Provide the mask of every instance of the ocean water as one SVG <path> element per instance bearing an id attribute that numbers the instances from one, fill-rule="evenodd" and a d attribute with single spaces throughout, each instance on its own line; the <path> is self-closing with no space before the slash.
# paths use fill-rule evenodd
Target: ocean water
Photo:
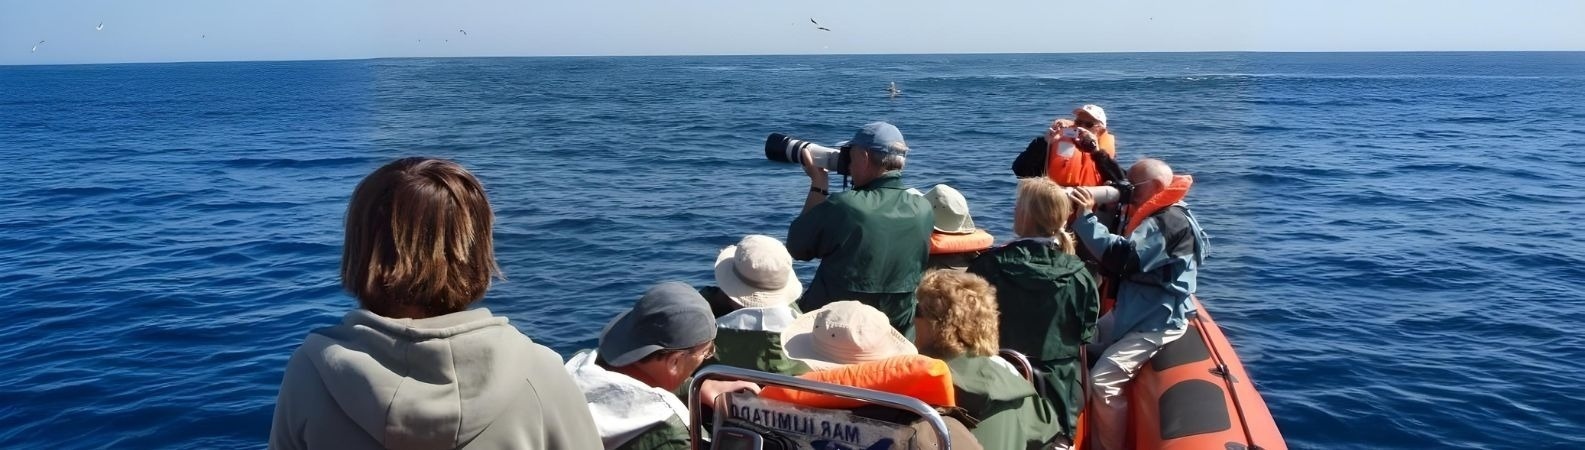
<path id="1" fill-rule="evenodd" d="M 1012 159 L 1049 120 L 1084 102 L 1106 107 L 1123 161 L 1158 156 L 1197 180 L 1189 201 L 1214 240 L 1199 294 L 1233 341 L 1290 444 L 1296 448 L 1578 448 L 1585 445 L 1585 224 L 1585 53 L 1254 54 L 1250 53 L 454 59 L 0 67 L 0 318 L 0 448 L 262 448 L 284 362 L 309 330 L 331 324 L 355 304 L 337 286 L 342 218 L 352 187 L 369 171 L 398 156 L 427 155 L 456 159 L 484 181 L 497 215 L 496 248 L 506 276 L 482 303 L 563 355 L 594 345 L 600 326 L 658 280 L 709 281 L 715 252 L 749 232 L 784 237 L 808 185 L 797 166 L 767 162 L 761 148 L 767 133 L 779 132 L 830 144 L 872 119 L 897 123 L 914 149 L 904 179 L 918 187 L 950 183 L 968 197 L 976 222 L 1003 240 L 1011 238 Z M 890 81 L 904 90 L 898 99 L 884 95 Z"/>

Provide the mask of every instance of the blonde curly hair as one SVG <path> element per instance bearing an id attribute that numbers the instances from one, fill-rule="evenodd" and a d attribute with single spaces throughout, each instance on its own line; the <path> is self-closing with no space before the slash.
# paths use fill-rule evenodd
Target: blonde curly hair
<path id="1" fill-rule="evenodd" d="M 963 354 L 974 356 L 995 356 L 999 349 L 998 328 L 999 316 L 994 287 L 982 277 L 974 274 L 952 270 L 932 270 L 924 275 L 916 293 L 918 304 L 917 316 L 931 320 L 933 336 L 927 348 L 920 348 L 922 353 L 933 356 L 947 357 Z"/>

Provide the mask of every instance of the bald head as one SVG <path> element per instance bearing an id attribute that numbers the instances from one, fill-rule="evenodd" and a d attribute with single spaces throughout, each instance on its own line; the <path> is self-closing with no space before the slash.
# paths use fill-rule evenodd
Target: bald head
<path id="1" fill-rule="evenodd" d="M 1172 169 L 1164 162 L 1158 159 L 1145 158 L 1138 161 L 1130 168 L 1128 175 L 1131 182 L 1135 184 L 1141 184 L 1152 181 L 1159 182 L 1164 186 L 1171 183 L 1173 175 Z"/>
<path id="2" fill-rule="evenodd" d="M 1134 202 L 1137 204 L 1152 197 L 1170 185 L 1173 177 L 1172 169 L 1162 160 L 1146 158 L 1140 160 L 1130 167 L 1128 174 L 1129 182 L 1135 186 L 1134 195 Z"/>

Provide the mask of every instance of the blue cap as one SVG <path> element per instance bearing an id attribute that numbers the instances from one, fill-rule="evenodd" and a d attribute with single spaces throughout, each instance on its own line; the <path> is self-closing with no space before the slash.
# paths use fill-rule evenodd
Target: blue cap
<path id="1" fill-rule="evenodd" d="M 695 290 L 682 282 L 666 282 L 654 286 L 644 293 L 631 310 L 623 313 L 613 320 L 602 333 L 598 347 L 601 357 L 613 366 L 621 367 L 632 364 L 657 351 L 690 348 L 714 339 L 716 332 L 715 318 L 707 301 Z"/>
<path id="2" fill-rule="evenodd" d="M 875 122 L 864 125 L 852 139 L 838 145 L 840 147 L 849 146 L 892 155 L 905 156 L 909 150 L 900 131 L 894 125 L 884 122 Z"/>

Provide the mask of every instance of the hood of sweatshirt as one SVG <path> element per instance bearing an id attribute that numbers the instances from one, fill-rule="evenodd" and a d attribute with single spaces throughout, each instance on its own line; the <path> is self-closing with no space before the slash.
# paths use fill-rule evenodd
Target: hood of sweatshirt
<path id="1" fill-rule="evenodd" d="M 506 320 L 481 308 L 425 319 L 391 319 L 360 309 L 345 315 L 342 325 L 312 332 L 304 344 L 331 398 L 363 431 L 388 448 L 454 448 L 473 440 L 508 409 L 521 390 L 532 388 L 522 380 L 530 378 L 532 366 L 505 358 L 531 351 L 532 342 Z"/>

